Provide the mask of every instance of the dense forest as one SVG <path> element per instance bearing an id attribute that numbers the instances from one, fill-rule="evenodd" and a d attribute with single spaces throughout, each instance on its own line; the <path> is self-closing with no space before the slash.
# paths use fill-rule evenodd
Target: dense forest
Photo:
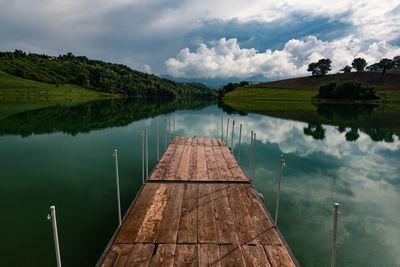
<path id="1" fill-rule="evenodd" d="M 59 85 L 64 84 L 72 84 L 98 91 L 121 94 L 127 96 L 157 96 L 170 97 L 181 96 L 204 97 L 211 97 L 216 96 L 216 92 L 204 85 L 199 83 L 179 83 L 153 75 L 133 70 L 127 66 L 120 64 L 107 63 L 99 60 L 93 60 L 83 56 L 75 56 L 71 53 L 57 57 L 30 53 L 28 54 L 20 50 L 16 50 L 13 52 L 0 52 L 0 70 L 19 77 L 27 79 Z"/>

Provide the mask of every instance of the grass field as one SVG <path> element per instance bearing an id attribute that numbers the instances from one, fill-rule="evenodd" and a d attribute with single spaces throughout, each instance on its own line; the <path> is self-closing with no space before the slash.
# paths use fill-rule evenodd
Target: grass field
<path id="1" fill-rule="evenodd" d="M 75 105 L 98 100 L 118 97 L 119 96 L 86 89 L 78 86 L 66 84 L 58 86 L 51 84 L 43 83 L 19 78 L 0 71 L 0 119 L 4 118 L 16 113 L 31 110 L 58 105 Z"/>

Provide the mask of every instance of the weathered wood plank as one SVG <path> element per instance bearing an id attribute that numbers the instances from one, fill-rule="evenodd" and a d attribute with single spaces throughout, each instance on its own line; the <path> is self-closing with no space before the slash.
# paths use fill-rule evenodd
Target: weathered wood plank
<path id="1" fill-rule="evenodd" d="M 229 266 L 246 266 L 245 262 L 244 261 L 241 249 L 242 248 L 238 245 L 220 245 L 221 263 L 222 267 Z"/>
<path id="2" fill-rule="evenodd" d="M 222 147 L 221 150 L 222 154 L 223 154 L 229 169 L 230 169 L 231 173 L 233 174 L 234 180 L 241 181 L 247 181 L 247 179 L 245 175 L 233 156 L 229 149 L 225 147 Z"/>
<path id="3" fill-rule="evenodd" d="M 207 165 L 205 150 L 205 147 L 203 146 L 197 146 L 196 168 L 196 175 L 195 180 L 202 180 L 204 181 L 209 179 Z"/>
<path id="4" fill-rule="evenodd" d="M 268 256 L 270 262 L 273 267 L 295 267 L 295 265 L 291 259 L 288 252 L 284 246 L 274 245 L 265 245 L 264 248 L 265 251 Z"/>
<path id="5" fill-rule="evenodd" d="M 262 244 L 281 244 L 276 242 L 276 240 L 272 239 L 275 236 L 267 233 L 275 230 L 272 223 L 269 219 L 264 210 L 256 194 L 254 189 L 249 185 L 240 185 L 241 189 L 239 193 L 241 194 L 242 198 L 242 202 L 248 211 L 253 211 L 248 213 L 254 227 L 254 230 L 259 239 Z"/>
<path id="6" fill-rule="evenodd" d="M 222 180 L 218 171 L 218 168 L 215 156 L 212 147 L 205 147 L 205 152 L 207 167 L 209 180 L 213 180 L 214 181 L 218 180 Z"/>
<path id="7" fill-rule="evenodd" d="M 149 180 L 161 180 L 163 177 L 170 161 L 175 152 L 176 148 L 176 145 L 170 145 L 160 160 L 160 161 L 157 165 L 157 166 L 154 170 L 150 176 Z"/>
<path id="8" fill-rule="evenodd" d="M 233 181 L 234 179 L 234 177 L 228 166 L 227 162 L 224 155 L 223 154 L 220 147 L 213 147 L 214 154 L 216 159 L 218 170 L 221 180 L 228 181 Z"/>
<path id="9" fill-rule="evenodd" d="M 197 167 L 197 145 L 193 145 L 191 151 L 190 158 L 189 175 L 188 179 L 190 180 L 194 180 L 196 179 Z"/>
<path id="10" fill-rule="evenodd" d="M 239 244 L 238 235 L 237 237 L 236 227 L 227 194 L 227 189 L 232 185 L 218 184 L 213 185 L 213 200 L 215 211 L 216 220 L 219 244 Z"/>
<path id="11" fill-rule="evenodd" d="M 136 238 L 137 234 L 139 231 L 145 216 L 148 213 L 148 209 L 152 202 L 156 192 L 160 184 L 145 184 L 143 189 L 142 189 L 141 193 L 138 197 L 131 210 L 128 211 L 128 217 L 124 220 L 120 230 L 114 242 L 115 243 L 132 243 Z"/>
<path id="12" fill-rule="evenodd" d="M 184 191 L 182 204 L 181 211 L 181 215 L 179 223 L 178 239 L 178 243 L 197 243 L 198 228 L 197 227 L 198 215 L 198 211 L 197 207 L 198 203 L 198 184 L 184 184 Z"/>
<path id="13" fill-rule="evenodd" d="M 240 192 L 242 190 L 246 190 L 246 187 L 238 186 L 232 186 L 226 188 L 229 201 L 232 214 L 233 215 L 236 227 L 236 231 L 239 239 L 240 244 L 259 244 L 258 237 L 249 214 L 252 210 L 248 211 L 246 207 L 243 203 L 242 196 Z"/>
<path id="14" fill-rule="evenodd" d="M 182 200 L 183 199 L 184 185 L 182 184 L 176 184 L 172 186 L 171 185 L 168 195 L 167 203 L 165 209 L 164 214 L 161 221 L 156 240 L 156 243 L 176 243 L 178 234 L 179 219 L 180 219 Z"/>
<path id="15" fill-rule="evenodd" d="M 213 266 L 220 267 L 221 265 L 221 259 L 220 255 L 219 246 L 218 244 L 199 244 L 198 247 L 198 252 L 199 256 L 198 257 L 199 261 L 199 265 L 200 267 Z"/>
<path id="16" fill-rule="evenodd" d="M 165 184 L 160 184 L 158 188 L 155 193 L 155 195 L 151 204 L 147 211 L 147 212 L 140 229 L 136 237 L 136 242 L 154 242 L 159 229 L 160 223 L 164 214 L 164 211 L 167 204 L 168 195 L 168 191 L 172 188 Z"/>
<path id="17" fill-rule="evenodd" d="M 152 244 L 136 243 L 135 245 L 134 243 L 131 252 L 128 257 L 128 259 L 126 263 L 126 266 L 130 266 L 145 267 L 149 266 L 153 252 L 155 246 Z"/>
<path id="18" fill-rule="evenodd" d="M 175 152 L 170 161 L 166 169 L 165 174 L 163 177 L 163 180 L 175 180 L 176 178 L 176 173 L 181 160 L 183 151 L 184 145 L 182 145 L 178 144 L 176 148 Z"/>
<path id="19" fill-rule="evenodd" d="M 247 266 L 271 267 L 271 265 L 265 252 L 262 246 L 260 245 L 244 245 L 242 246 L 243 256 Z"/>
<path id="20" fill-rule="evenodd" d="M 192 146 L 190 145 L 185 145 L 184 149 L 183 150 L 180 162 L 177 170 L 175 179 L 178 180 L 189 180 L 189 169 L 191 161 L 191 156 Z"/>
<path id="21" fill-rule="evenodd" d="M 199 189 L 198 197 L 199 195 L 198 204 L 198 224 L 197 222 L 198 230 L 198 243 L 218 243 L 218 237 L 215 218 L 213 198 L 211 188 L 209 184 L 202 184 L 198 185 Z"/>
<path id="22" fill-rule="evenodd" d="M 176 244 L 159 244 L 159 245 L 155 247 L 155 253 L 151 260 L 150 265 L 151 266 L 160 266 L 165 267 L 170 266 L 172 267 L 174 263 L 175 253 Z"/>
<path id="23" fill-rule="evenodd" d="M 132 248 L 132 244 L 115 244 L 117 245 L 113 245 L 111 249 L 111 253 L 108 254 L 105 260 L 101 266 L 104 267 L 112 266 L 119 267 L 125 266 L 126 262 L 127 262 L 128 256 Z"/>
<path id="24" fill-rule="evenodd" d="M 176 247 L 175 255 L 174 266 L 198 266 L 198 258 L 197 245 L 182 244 L 178 244 Z"/>

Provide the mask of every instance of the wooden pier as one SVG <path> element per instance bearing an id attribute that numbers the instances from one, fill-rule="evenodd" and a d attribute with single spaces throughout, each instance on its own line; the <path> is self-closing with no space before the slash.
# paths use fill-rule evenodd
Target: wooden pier
<path id="1" fill-rule="evenodd" d="M 98 263 L 99 266 L 271 266 L 276 267 L 297 266 L 296 261 L 280 236 L 252 185 L 246 177 L 229 150 L 221 140 L 210 138 L 175 137 L 172 141 L 167 150 L 147 181 L 138 194 Z"/>

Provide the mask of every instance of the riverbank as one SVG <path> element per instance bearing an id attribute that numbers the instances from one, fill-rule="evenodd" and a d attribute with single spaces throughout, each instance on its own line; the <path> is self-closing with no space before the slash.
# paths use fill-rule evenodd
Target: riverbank
<path id="1" fill-rule="evenodd" d="M 58 86 L 51 84 L 24 79 L 0 71 L 0 119 L 18 113 L 35 109 L 54 106 L 58 105 L 71 106 L 99 100 L 106 99 L 118 98 L 121 96 L 117 95 L 90 90 L 74 85 L 67 84 Z"/>

